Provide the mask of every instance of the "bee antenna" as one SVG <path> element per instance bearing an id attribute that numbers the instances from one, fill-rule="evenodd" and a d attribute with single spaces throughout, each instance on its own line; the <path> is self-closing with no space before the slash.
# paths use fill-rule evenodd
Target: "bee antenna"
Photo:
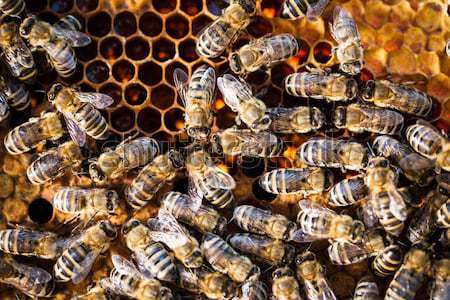
<path id="1" fill-rule="evenodd" d="M 369 151 L 371 155 L 372 156 L 376 156 L 375 152 L 374 152 L 372 147 L 368 141 L 366 144 Z"/>

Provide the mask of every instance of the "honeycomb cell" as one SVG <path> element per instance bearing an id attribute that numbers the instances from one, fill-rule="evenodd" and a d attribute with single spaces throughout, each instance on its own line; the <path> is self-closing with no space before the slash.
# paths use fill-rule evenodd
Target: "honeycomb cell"
<path id="1" fill-rule="evenodd" d="M 159 35 L 161 33 L 163 26 L 163 22 L 161 18 L 157 15 L 151 12 L 146 12 L 140 17 L 139 24 L 139 29 L 146 35 L 152 37 Z"/>
<path id="2" fill-rule="evenodd" d="M 316 62 L 323 64 L 327 63 L 331 59 L 332 55 L 332 45 L 329 43 L 325 41 L 321 41 L 314 46 L 313 52 L 313 56 Z"/>
<path id="3" fill-rule="evenodd" d="M 187 62 L 192 62 L 198 59 L 199 58 L 195 50 L 196 46 L 196 42 L 192 39 L 188 39 L 179 44 L 179 54 L 182 59 Z"/>
<path id="4" fill-rule="evenodd" d="M 179 68 L 188 74 L 189 72 L 186 66 L 179 62 L 173 62 L 166 67 L 165 72 L 165 79 L 170 85 L 175 86 L 173 76 L 175 69 Z"/>
<path id="5" fill-rule="evenodd" d="M 152 86 L 158 84 L 162 79 L 162 68 L 157 64 L 153 62 L 147 62 L 138 66 L 138 77 L 140 81 L 147 85 Z"/>
<path id="6" fill-rule="evenodd" d="M 133 34 L 137 31 L 137 25 L 135 15 L 130 12 L 126 11 L 120 13 L 115 16 L 114 21 L 114 29 L 117 34 L 127 37 Z"/>
<path id="7" fill-rule="evenodd" d="M 83 47 L 77 48 L 75 48 L 75 50 L 77 58 L 81 60 L 82 61 L 87 62 L 92 60 L 95 59 L 95 58 L 97 54 L 97 41 L 94 39 L 92 39 L 90 44 L 87 45 Z"/>
<path id="8" fill-rule="evenodd" d="M 281 91 L 273 86 L 270 86 L 259 95 L 258 98 L 262 100 L 268 107 L 274 107 L 281 103 L 282 98 L 281 97 Z"/>
<path id="9" fill-rule="evenodd" d="M 264 71 L 262 70 L 260 70 L 249 74 L 247 78 L 247 82 L 252 85 L 257 86 L 263 84 L 269 78 L 268 74 Z"/>
<path id="10" fill-rule="evenodd" d="M 110 117 L 112 127 L 116 130 L 120 132 L 124 132 L 128 131 L 134 127 L 135 123 L 135 114 L 133 111 L 126 107 L 119 107 L 111 113 L 111 119 Z"/>
<path id="11" fill-rule="evenodd" d="M 161 62 L 163 62 L 173 58 L 175 55 L 176 51 L 175 46 L 172 42 L 165 38 L 161 38 L 153 43 L 153 57 L 157 60 Z"/>
<path id="12" fill-rule="evenodd" d="M 26 7 L 27 11 L 32 12 L 36 12 L 41 11 L 45 9 L 47 5 L 47 0 L 25 0 Z"/>
<path id="13" fill-rule="evenodd" d="M 106 35 L 110 32 L 111 28 L 111 25 L 112 21 L 110 15 L 107 13 L 102 11 L 90 17 L 87 24 L 88 32 L 93 35 L 98 37 L 102 37 Z"/>
<path id="14" fill-rule="evenodd" d="M 89 81 L 93 83 L 101 83 L 107 80 L 109 76 L 109 71 L 110 71 L 108 66 L 105 62 L 97 60 L 92 62 L 87 65 L 86 70 L 86 76 Z"/>
<path id="15" fill-rule="evenodd" d="M 403 36 L 404 36 L 404 44 L 407 46 L 416 53 L 419 53 L 424 49 L 427 42 L 427 37 L 421 29 L 413 26 L 409 28 L 408 29 Z"/>
<path id="16" fill-rule="evenodd" d="M 133 60 L 141 60 L 145 58 L 149 55 L 150 51 L 150 46 L 148 42 L 143 39 L 139 37 L 136 37 L 126 41 L 125 49 L 127 57 Z"/>
<path id="17" fill-rule="evenodd" d="M 195 36 L 197 36 L 200 31 L 201 31 L 209 24 L 213 21 L 210 17 L 203 15 L 201 15 L 193 20 L 192 25 L 192 34 Z"/>
<path id="18" fill-rule="evenodd" d="M 173 89 L 168 86 L 164 84 L 163 84 L 151 90 L 151 103 L 160 109 L 166 109 L 173 105 L 175 98 L 175 93 Z"/>
<path id="19" fill-rule="evenodd" d="M 441 72 L 440 67 L 440 63 L 438 55 L 434 52 L 426 52 L 424 51 L 417 56 L 418 67 L 422 74 L 429 78 L 440 73 Z"/>
<path id="20" fill-rule="evenodd" d="M 84 73 L 83 66 L 82 64 L 78 63 L 75 70 L 74 74 L 72 76 L 65 78 L 61 78 L 62 81 L 68 84 L 74 84 L 82 80 L 83 78 Z"/>
<path id="21" fill-rule="evenodd" d="M 403 75 L 414 74 L 416 70 L 416 60 L 414 54 L 410 49 L 404 47 L 389 54 L 388 62 L 389 72 L 395 73 Z"/>
<path id="22" fill-rule="evenodd" d="M 235 119 L 236 115 L 228 106 L 224 106 L 219 112 L 216 117 L 216 124 L 219 128 L 220 129 L 226 129 L 232 127 L 235 123 Z"/>
<path id="23" fill-rule="evenodd" d="M 280 87 L 283 87 L 283 82 L 286 77 L 294 72 L 293 68 L 287 64 L 283 63 L 276 66 L 271 69 L 271 79 L 274 84 Z"/>
<path id="24" fill-rule="evenodd" d="M 255 178 L 260 176 L 264 173 L 265 169 L 265 164 L 264 159 L 255 157 L 243 157 L 240 164 L 240 168 L 243 174 L 247 176 L 248 177 Z"/>
<path id="25" fill-rule="evenodd" d="M 98 6 L 98 0 L 76 0 L 76 5 L 80 11 L 86 13 L 92 11 L 94 11 Z"/>
<path id="26" fill-rule="evenodd" d="M 49 11 L 46 11 L 38 14 L 38 18 L 42 20 L 52 24 L 58 21 L 59 19 L 57 15 Z"/>
<path id="27" fill-rule="evenodd" d="M 120 60 L 113 65 L 112 70 L 112 74 L 115 79 L 119 82 L 121 83 L 125 83 L 129 81 L 134 77 L 135 73 L 135 67 L 129 61 L 125 60 Z"/>
<path id="28" fill-rule="evenodd" d="M 122 55 L 123 51 L 123 49 L 122 42 L 117 38 L 113 36 L 105 39 L 101 41 L 100 46 L 100 54 L 106 59 L 110 60 L 114 60 L 118 58 Z"/>
<path id="29" fill-rule="evenodd" d="M 288 59 L 288 62 L 294 66 L 300 66 L 306 63 L 308 59 L 310 51 L 310 47 L 306 41 L 299 39 L 298 42 L 299 46 L 299 50 L 296 56 L 294 56 Z"/>
<path id="30" fill-rule="evenodd" d="M 369 69 L 363 68 L 360 73 L 360 74 L 357 75 L 357 79 L 362 82 L 366 82 L 374 79 L 374 75 L 368 70 Z"/>
<path id="31" fill-rule="evenodd" d="M 152 138 L 157 139 L 160 144 L 161 148 L 161 152 L 167 152 L 169 149 L 171 143 L 172 137 L 171 135 L 164 131 L 160 131 L 152 135 Z"/>
<path id="32" fill-rule="evenodd" d="M 55 12 L 58 13 L 66 13 L 69 11 L 70 11 L 74 4 L 73 0 L 50 0 L 50 9 Z"/>
<path id="33" fill-rule="evenodd" d="M 147 133 L 152 133 L 157 131 L 161 126 L 161 116 L 160 112 L 154 109 L 148 107 L 143 109 L 138 113 L 137 124 L 139 128 Z"/>
<path id="34" fill-rule="evenodd" d="M 146 100 L 147 96 L 147 92 L 145 88 L 142 85 L 138 84 L 129 84 L 125 89 L 125 100 L 131 105 L 139 105 L 143 103 Z"/>
<path id="35" fill-rule="evenodd" d="M 184 126 L 184 114 L 183 110 L 176 108 L 174 108 L 165 113 L 164 118 L 164 123 L 167 128 L 172 131 L 175 132 L 182 130 Z"/>
<path id="36" fill-rule="evenodd" d="M 113 98 L 114 102 L 111 106 L 114 107 L 118 105 L 121 101 L 122 97 L 122 89 L 119 85 L 112 83 L 107 83 L 100 87 L 99 92 L 102 93 L 106 94 Z"/>
<path id="37" fill-rule="evenodd" d="M 261 4 L 261 12 L 264 17 L 271 19 L 275 18 L 278 15 L 282 5 L 283 1 L 277 0 L 266 0 L 268 1 L 263 1 Z"/>
<path id="38" fill-rule="evenodd" d="M 166 21 L 166 30 L 169 35 L 173 38 L 178 39 L 180 39 L 184 37 L 188 34 L 189 30 L 189 22 L 186 18 L 181 15 L 177 14 L 170 16 Z"/>
<path id="39" fill-rule="evenodd" d="M 415 23 L 420 27 L 426 32 L 430 33 L 437 30 L 441 27 L 442 21 L 444 14 L 444 10 L 442 5 L 436 2 L 430 2 L 423 5 L 419 10 L 416 15 L 415 19 Z"/>
<path id="40" fill-rule="evenodd" d="M 36 223 L 41 224 L 47 223 L 48 222 L 52 219 L 53 215 L 53 207 L 51 203 L 45 199 L 41 198 L 36 198 L 38 199 L 33 200 L 28 207 L 28 214 L 31 220 Z"/>
<path id="41" fill-rule="evenodd" d="M 272 26 L 268 20 L 261 17 L 262 16 L 257 16 L 249 25 L 246 29 L 253 37 L 258 38 L 259 38 L 266 35 L 271 33 L 273 29 L 272 30 Z"/>
<path id="42" fill-rule="evenodd" d="M 78 85 L 78 87 L 79 87 L 81 91 L 86 92 L 94 92 L 97 90 L 87 83 L 84 82 Z"/>
<path id="43" fill-rule="evenodd" d="M 166 14 L 172 11 L 176 8 L 177 2 L 176 0 L 163 0 L 165 1 L 157 0 L 153 0 L 152 3 L 154 8 L 159 12 L 163 14 Z"/>
<path id="44" fill-rule="evenodd" d="M 371 13 L 364 16 L 366 22 L 374 28 L 377 29 L 384 25 L 387 21 L 391 9 L 390 6 L 386 5 L 383 3 L 379 1 L 375 0 L 372 0 L 368 1 L 366 9 L 370 11 L 371 11 Z"/>
<path id="45" fill-rule="evenodd" d="M 261 187 L 258 180 L 255 180 L 252 185 L 252 190 L 253 194 L 258 200 L 269 201 L 269 202 L 275 200 L 275 198 L 278 196 L 275 194 L 269 193 L 267 192 L 263 189 Z"/>

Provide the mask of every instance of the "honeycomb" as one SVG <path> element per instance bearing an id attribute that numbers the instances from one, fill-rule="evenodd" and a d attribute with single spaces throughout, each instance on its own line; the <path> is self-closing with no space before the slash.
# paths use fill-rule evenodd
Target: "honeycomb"
<path id="1" fill-rule="evenodd" d="M 37 83 L 30 87 L 33 98 L 31 116 L 50 109 L 42 91 L 58 80 L 67 84 L 80 86 L 84 91 L 97 91 L 110 95 L 114 100 L 114 104 L 102 112 L 109 123 L 113 135 L 111 140 L 94 145 L 99 148 L 132 135 L 143 135 L 167 142 L 166 146 L 187 144 L 187 136 L 183 130 L 184 122 L 182 102 L 177 95 L 172 76 L 174 70 L 179 67 L 191 75 L 196 67 L 205 63 L 215 68 L 219 75 L 229 71 L 226 57 L 211 59 L 200 57 L 195 53 L 195 37 L 204 27 L 215 19 L 226 5 L 223 0 L 26 0 L 27 11 L 51 23 L 70 13 L 84 21 L 85 30 L 92 38 L 92 44 L 75 50 L 79 61 L 75 75 L 67 79 L 58 78 L 56 71 L 41 72 Z M 282 88 L 283 79 L 289 74 L 311 67 L 337 68 L 332 49 L 335 43 L 331 37 L 328 26 L 334 7 L 339 4 L 350 11 L 357 22 L 365 50 L 365 68 L 359 76 L 360 81 L 389 77 L 395 80 L 410 81 L 435 99 L 435 115 L 442 115 L 435 125 L 447 131 L 450 125 L 450 68 L 450 58 L 444 55 L 443 50 L 450 37 L 450 20 L 446 0 L 383 0 L 333 0 L 322 15 L 315 23 L 305 19 L 294 21 L 277 19 L 282 0 L 262 0 L 259 4 L 259 13 L 232 47 L 238 48 L 252 39 L 272 33 L 291 33 L 299 39 L 300 49 L 297 55 L 267 71 L 260 71 L 250 74 L 247 79 L 255 91 L 262 91 L 261 98 L 268 107 L 285 106 L 289 108 L 309 101 L 287 95 Z M 34 155 L 2 156 L 3 171 L 0 175 L 0 183 L 5 187 L 0 193 L 2 212 L 1 229 L 8 223 L 26 224 L 59 231 L 64 217 L 53 211 L 50 201 L 54 189 L 62 184 L 72 183 L 89 186 L 90 182 L 86 177 L 69 175 L 48 186 L 40 187 L 29 184 L 24 176 L 29 159 Z M 225 157 L 220 166 L 234 176 L 239 186 L 235 193 L 237 201 L 267 207 L 291 217 L 296 215 L 298 197 L 277 197 L 262 190 L 256 182 L 260 175 L 275 168 L 292 166 L 295 149 L 309 136 L 289 135 L 284 137 L 288 145 L 283 157 L 268 160 L 247 158 L 238 164 L 235 157 Z M 359 264 L 343 267 L 327 265 L 327 272 L 332 288 L 340 298 L 349 297 L 358 280 L 367 268 L 367 261 Z M 224 103 L 219 92 L 213 106 L 216 116 L 213 131 L 228 128 L 234 124 L 235 115 Z M 59 286 L 54 299 L 70 299 L 71 295 L 85 291 L 88 282 L 77 286 L 69 284 Z M 106 276 L 105 258 L 100 258 L 95 265 L 92 280 Z M 183 175 L 166 188 L 162 192 L 172 188 L 182 191 L 186 191 L 187 181 Z M 155 204 L 136 213 L 136 218 L 145 219 L 155 213 Z M 30 114 L 13 117 L 12 125 L 16 125 L 29 118 Z M 0 294 L 0 299 L 15 299 L 14 293 L 8 289 Z M 311 105 L 320 105 L 328 111 L 333 109 L 332 104 L 307 103 Z M 111 252 L 124 253 L 124 249 L 119 246 L 112 248 Z M 336 137 L 347 133 L 334 131 L 326 134 Z M 115 221 L 122 224 L 127 216 L 123 216 Z M 41 70 L 48 70 L 48 65 L 42 62 Z M 44 267 L 51 264 L 43 262 Z"/>

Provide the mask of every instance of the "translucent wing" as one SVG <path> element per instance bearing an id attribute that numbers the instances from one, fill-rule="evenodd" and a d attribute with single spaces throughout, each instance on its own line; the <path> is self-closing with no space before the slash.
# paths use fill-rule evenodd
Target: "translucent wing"
<path id="1" fill-rule="evenodd" d="M 185 245 L 188 240 L 186 236 L 182 234 L 173 232 L 172 232 L 151 231 L 150 233 L 152 240 L 166 244 L 169 248 L 174 249 L 178 248 L 184 245 Z"/>
<path id="2" fill-rule="evenodd" d="M 308 19 L 313 20 L 315 20 L 322 15 L 323 11 L 330 1 L 331 0 L 319 0 L 315 3 L 310 5 L 307 10 L 307 15 Z"/>
<path id="3" fill-rule="evenodd" d="M 230 175 L 219 168 L 215 166 L 211 166 L 209 167 L 208 167 L 204 174 L 203 173 L 207 185 L 214 188 L 221 189 L 226 189 L 230 190 L 235 188 L 236 184 L 234 178 Z"/>
<path id="4" fill-rule="evenodd" d="M 92 93 L 80 92 L 76 92 L 76 95 L 78 99 L 82 102 L 86 102 L 91 104 L 95 107 L 99 109 L 103 109 L 113 104 L 114 102 L 113 98 L 108 95 L 100 93 L 96 93 L 90 92 Z"/>
<path id="5" fill-rule="evenodd" d="M 271 126 L 272 130 L 275 132 L 280 132 L 293 131 L 293 128 L 291 122 L 292 117 L 294 110 L 292 109 L 281 107 L 277 107 L 275 108 L 269 108 L 268 107 L 267 112 L 272 121 Z"/>
<path id="6" fill-rule="evenodd" d="M 404 222 L 407 218 L 407 210 L 406 205 L 400 193 L 396 190 L 388 192 L 388 196 L 390 201 L 389 203 L 389 207 L 392 214 L 398 219 Z"/>
<path id="7" fill-rule="evenodd" d="M 290 240 L 294 242 L 301 243 L 309 243 L 321 239 L 316 236 L 305 233 L 302 229 L 298 229 L 291 235 Z"/>
<path id="8" fill-rule="evenodd" d="M 364 260 L 368 255 L 366 251 L 364 249 L 357 245 L 348 242 L 342 241 L 334 241 L 328 248 L 328 252 L 330 259 L 333 264 L 341 265 L 345 265 L 346 264 L 335 260 L 334 257 L 334 250 L 339 249 L 344 249 L 345 255 L 348 259 L 350 261 L 354 262 L 358 262 Z"/>
<path id="9" fill-rule="evenodd" d="M 15 267 L 17 271 L 23 274 L 28 274 L 30 278 L 32 278 L 36 283 L 41 284 L 46 283 L 52 280 L 52 275 L 45 270 L 40 268 L 19 263 L 11 259 L 10 263 Z"/>
<path id="10" fill-rule="evenodd" d="M 5 59 L 11 67 L 11 71 L 14 72 L 15 77 L 20 75 L 20 70 L 18 66 L 21 66 L 27 68 L 31 68 L 34 66 L 34 62 L 33 57 L 29 48 L 25 44 L 14 47 L 7 47 L 3 49 L 3 54 L 4 52 Z"/>
<path id="11" fill-rule="evenodd" d="M 200 188 L 197 182 L 190 177 L 189 176 L 188 189 L 188 195 L 191 201 L 192 201 L 192 205 L 189 207 L 194 211 L 198 211 L 202 203 L 203 195 L 203 193 Z"/>
<path id="12" fill-rule="evenodd" d="M 238 111 L 240 107 L 240 101 L 246 101 L 252 98 L 253 96 L 249 87 L 245 85 L 240 81 L 231 75 L 226 73 L 223 77 L 218 78 L 217 83 L 218 87 L 222 94 L 224 98 L 225 103 L 234 111 Z"/>
<path id="13" fill-rule="evenodd" d="M 75 284 L 81 283 L 87 276 L 90 272 L 93 264 L 100 253 L 100 251 L 90 251 L 86 256 L 84 260 L 73 270 L 72 281 Z"/>
<path id="14" fill-rule="evenodd" d="M 9 106 L 6 100 L 3 95 L 0 95 L 0 118 L 7 114 L 9 111 Z"/>
<path id="15" fill-rule="evenodd" d="M 182 99 L 184 107 L 186 107 L 186 100 L 187 102 L 186 96 L 188 91 L 189 85 L 189 78 L 186 72 L 185 72 L 181 69 L 177 68 L 174 72 L 173 76 L 176 87 L 181 99 Z"/>
<path id="16" fill-rule="evenodd" d="M 77 47 L 82 47 L 87 45 L 91 43 L 91 39 L 87 34 L 68 28 L 63 27 L 61 23 L 57 23 L 53 25 L 53 29 L 57 35 L 63 36 L 65 38 L 70 42 L 72 46 Z"/>
<path id="17" fill-rule="evenodd" d="M 169 213 L 166 209 L 160 207 L 157 219 L 150 219 L 148 223 L 151 230 L 150 234 L 153 240 L 162 242 L 171 248 L 177 248 L 184 245 L 189 240 L 186 236 L 186 231 L 177 221 L 173 215 Z"/>
<path id="18" fill-rule="evenodd" d="M 102 288 L 108 291 L 112 292 L 116 294 L 127 296 L 127 294 L 122 290 L 121 286 L 113 282 L 112 282 L 110 278 L 104 278 L 100 280 L 100 284 Z"/>
<path id="19" fill-rule="evenodd" d="M 215 97 L 215 92 L 216 74 L 214 69 L 210 67 L 209 67 L 200 80 L 200 84 L 202 85 L 207 92 L 209 96 L 208 101 L 211 104 Z"/>
<path id="20" fill-rule="evenodd" d="M 319 204 L 309 200 L 302 200 L 298 203 L 301 210 L 305 211 L 309 214 L 317 215 L 318 214 L 325 214 L 330 217 L 333 217 L 337 215 L 334 211 L 324 207 Z"/>
<path id="21" fill-rule="evenodd" d="M 316 299 L 319 300 L 336 300 L 336 297 L 330 287 L 328 283 L 324 277 L 323 277 L 319 279 L 317 283 L 318 289 L 318 294 Z"/>
<path id="22" fill-rule="evenodd" d="M 141 277 L 141 274 L 134 264 L 130 261 L 121 256 L 117 255 L 113 255 L 112 257 L 112 261 L 114 266 L 119 273 L 132 276 L 137 278 Z"/>
<path id="23" fill-rule="evenodd" d="M 366 226 L 369 228 L 371 228 L 375 226 L 378 222 L 378 218 L 375 212 L 373 205 L 369 202 L 359 208 L 361 209 L 361 218 Z"/>
<path id="24" fill-rule="evenodd" d="M 86 141 L 86 134 L 84 130 L 79 126 L 75 120 L 73 120 L 72 115 L 68 113 L 63 113 L 64 119 L 65 119 L 68 131 L 71 138 L 75 143 L 81 147 L 85 145 Z"/>

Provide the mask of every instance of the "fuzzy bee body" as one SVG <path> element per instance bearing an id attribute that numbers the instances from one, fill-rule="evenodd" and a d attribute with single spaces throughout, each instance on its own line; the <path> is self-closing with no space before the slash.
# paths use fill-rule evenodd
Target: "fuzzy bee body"
<path id="1" fill-rule="evenodd" d="M 267 287 L 262 281 L 258 280 L 249 280 L 244 283 L 241 288 L 240 296 L 235 299 L 238 300 L 264 300 L 268 299 L 268 292 Z"/>
<path id="2" fill-rule="evenodd" d="M 0 87 L 7 102 L 10 107 L 14 110 L 18 112 L 23 112 L 29 109 L 31 105 L 31 99 L 30 94 L 28 90 L 23 83 L 12 78 L 0 80 Z"/>
<path id="3" fill-rule="evenodd" d="M 313 107 L 300 106 L 295 108 L 283 108 L 285 107 L 268 108 L 267 113 L 272 121 L 270 125 L 270 130 L 277 133 L 287 134 L 292 133 L 308 133 L 320 129 L 323 125 L 325 121 L 325 117 L 320 109 Z"/>
<path id="4" fill-rule="evenodd" d="M 381 297 L 379 293 L 379 289 L 377 283 L 371 278 L 367 276 L 364 276 L 357 284 L 356 288 L 354 293 L 353 300 L 381 300 Z"/>
<path id="5" fill-rule="evenodd" d="M 285 0 L 282 6 L 280 16 L 281 18 L 290 19 L 295 19 L 305 17 L 305 16 L 313 20 L 319 17 L 329 2 L 329 0 Z"/>
<path id="6" fill-rule="evenodd" d="M 16 17 L 19 17 L 25 9 L 26 4 L 24 0 L 1 0 L 0 3 L 0 10 L 3 14 Z"/>
<path id="7" fill-rule="evenodd" d="M 443 258 L 434 261 L 432 271 L 434 281 L 431 285 L 430 299 L 435 300 L 444 300 L 450 298 L 450 286 L 449 282 L 450 272 L 450 260 L 447 258 Z"/>
<path id="8" fill-rule="evenodd" d="M 272 285 L 272 294 L 274 300 L 302 300 L 300 293 L 300 289 L 299 284 L 295 277 L 294 272 L 288 267 L 282 267 L 275 270 L 272 275 L 273 280 Z"/>
<path id="9" fill-rule="evenodd" d="M 377 276 L 384 277 L 392 275 L 396 270 L 400 268 L 403 260 L 403 253 L 399 246 L 395 245 L 390 245 L 378 254 L 372 263 L 372 269 Z"/>
<path id="10" fill-rule="evenodd" d="M 0 230 L 0 250 L 6 253 L 25 256 L 33 256 L 46 259 L 54 259 L 60 255 L 62 251 L 61 247 L 62 245 L 62 238 L 55 234 L 50 232 L 35 231 L 23 228 L 16 229 L 8 229 Z"/>
<path id="11" fill-rule="evenodd" d="M 450 228 L 450 200 L 448 200 L 437 210 L 436 215 L 436 223 L 438 227 L 443 228 Z"/>
<path id="12" fill-rule="evenodd" d="M 364 176 L 353 176 L 355 177 L 348 178 L 341 181 L 332 187 L 328 194 L 328 203 L 333 206 L 339 207 L 340 206 L 347 206 L 352 205 L 357 202 L 365 198 L 368 194 L 368 189 L 364 182 Z"/>

